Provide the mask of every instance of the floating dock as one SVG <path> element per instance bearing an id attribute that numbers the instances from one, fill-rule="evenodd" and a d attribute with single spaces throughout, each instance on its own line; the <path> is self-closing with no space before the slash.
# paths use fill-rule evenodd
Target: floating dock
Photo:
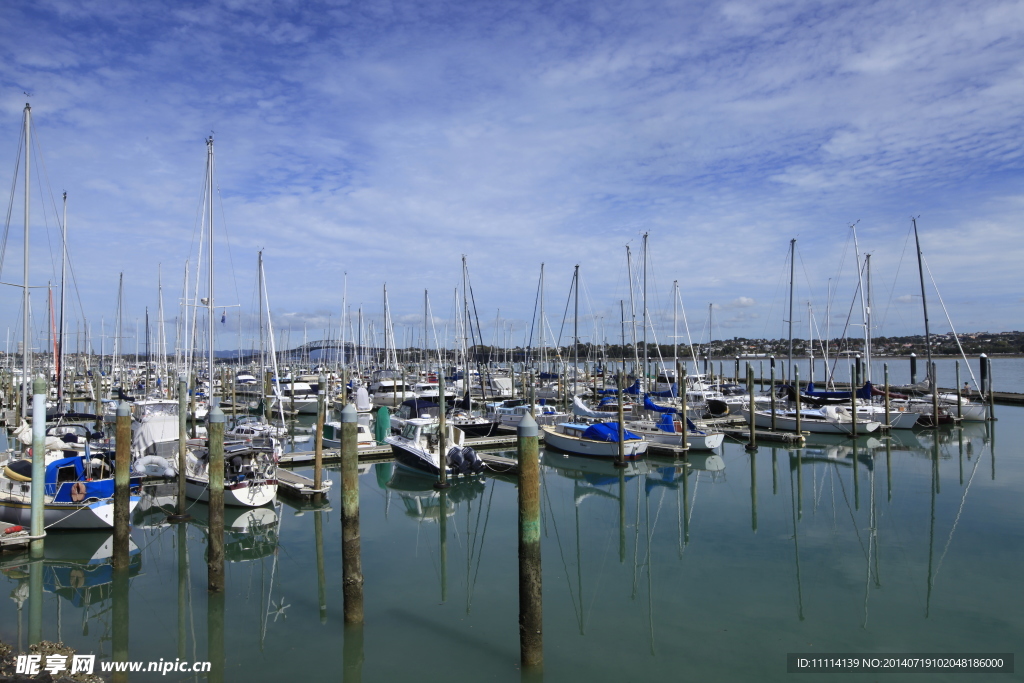
<path id="1" fill-rule="evenodd" d="M 308 498 L 317 495 L 325 495 L 331 489 L 333 482 L 329 477 L 324 477 L 319 489 L 315 488 L 313 479 L 284 468 L 277 469 L 278 491 L 295 497 Z"/>

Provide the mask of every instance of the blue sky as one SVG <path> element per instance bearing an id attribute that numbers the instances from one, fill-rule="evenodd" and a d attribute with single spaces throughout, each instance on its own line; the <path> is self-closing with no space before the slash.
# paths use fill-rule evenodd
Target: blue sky
<path id="1" fill-rule="evenodd" d="M 231 348 L 241 315 L 246 336 L 251 329 L 257 249 L 264 248 L 270 297 L 278 327 L 315 338 L 340 316 L 345 271 L 350 305 L 379 318 L 385 281 L 400 342 L 421 325 L 423 289 L 428 289 L 439 327 L 449 316 L 465 253 L 486 342 L 497 317 L 519 345 L 532 315 L 540 263 L 545 261 L 549 324 L 558 332 L 574 264 L 582 266 L 584 337 L 618 338 L 619 301 L 629 299 L 625 246 L 639 259 L 642 232 L 650 233 L 649 306 L 662 342 L 671 335 L 672 281 L 678 279 L 694 338 L 715 305 L 715 336 L 784 336 L 788 242 L 798 238 L 796 328 L 806 335 L 810 299 L 818 328 L 825 329 L 825 292 L 834 288 L 832 332 L 842 329 L 855 289 L 849 225 L 856 222 L 860 249 L 872 255 L 876 335 L 919 333 L 922 327 L 913 250 L 906 246 L 911 215 L 918 216 L 925 256 L 958 331 L 1022 329 L 1024 69 L 1024 2 L 523 2 L 67 2 L 8 2 L 0 22 L 0 177 L 10 188 L 27 91 L 49 184 L 33 173 L 33 285 L 54 279 L 50 250 L 58 234 L 50 197 L 68 191 L 69 242 L 78 286 L 71 319 L 112 320 L 119 272 L 124 272 L 126 333 L 148 305 L 155 316 L 158 263 L 162 268 L 168 319 L 177 313 L 185 259 L 193 259 L 205 161 L 204 137 L 215 134 L 217 163 L 217 300 L 232 318 L 218 348 Z M 19 179 L 2 278 L 20 282 L 22 210 Z M 19 325 L 18 291 L 10 287 L 0 309 L 13 337 Z M 949 329 L 930 291 L 935 327 Z"/>

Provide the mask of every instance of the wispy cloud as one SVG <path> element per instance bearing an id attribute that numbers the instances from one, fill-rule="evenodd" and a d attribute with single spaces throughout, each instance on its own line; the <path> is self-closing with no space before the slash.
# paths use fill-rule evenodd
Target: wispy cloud
<path id="1" fill-rule="evenodd" d="M 693 317 L 709 303 L 750 312 L 729 322 L 742 337 L 773 333 L 781 317 L 787 240 L 799 238 L 798 296 L 823 314 L 829 278 L 845 308 L 856 289 L 846 225 L 860 217 L 861 248 L 873 254 L 874 289 L 880 301 L 908 288 L 913 253 L 905 251 L 909 214 L 921 214 L 922 246 L 953 315 L 991 329 L 1012 328 L 1022 312 L 1013 274 L 1024 253 L 1019 231 L 1024 57 L 1020 1 L 921 3 L 742 2 L 541 4 L 433 3 L 78 3 L 55 1 L 9 7 L 0 37 L 0 159 L 13 159 L 25 90 L 30 91 L 51 184 L 69 192 L 70 238 L 87 315 L 113 312 L 115 272 L 125 270 L 131 310 L 154 303 L 154 257 L 164 264 L 165 290 L 178 290 L 184 261 L 196 257 L 206 135 L 215 134 L 222 208 L 215 215 L 219 235 L 230 236 L 231 258 L 218 246 L 218 296 L 252 301 L 256 248 L 265 248 L 273 309 L 310 321 L 341 310 L 344 272 L 348 271 L 348 303 L 379 315 L 386 280 L 395 319 L 415 318 L 427 288 L 440 316 L 446 316 L 467 253 L 481 318 L 531 319 L 539 262 L 547 262 L 552 311 L 563 304 L 573 264 L 581 264 L 594 305 L 612 321 L 628 292 L 623 245 L 645 229 L 651 233 L 652 298 L 664 324 L 674 278 Z M 1 309 L 12 322 L 18 314 L 8 301 Z"/>

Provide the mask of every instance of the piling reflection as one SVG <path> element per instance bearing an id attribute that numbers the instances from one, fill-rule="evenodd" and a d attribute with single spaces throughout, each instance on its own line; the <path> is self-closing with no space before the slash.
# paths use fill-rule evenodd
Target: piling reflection
<path id="1" fill-rule="evenodd" d="M 440 559 L 440 594 L 442 603 L 448 600 L 448 561 L 449 523 L 455 523 L 452 519 L 460 507 L 464 507 L 467 514 L 464 534 L 472 534 L 470 546 L 467 550 L 466 611 L 471 610 L 473 582 L 470 577 L 470 566 L 474 561 L 479 564 L 482 540 L 486 532 L 486 521 L 490 514 L 484 515 L 482 529 L 480 525 L 482 509 L 477 507 L 475 529 L 471 530 L 470 516 L 474 515 L 472 501 L 485 492 L 489 485 L 485 480 L 477 478 L 449 479 L 450 487 L 438 490 L 433 487 L 436 479 L 412 472 L 402 467 L 393 467 L 386 485 L 388 491 L 396 494 L 401 501 L 407 516 L 422 522 L 438 523 L 438 544 Z"/>
<path id="2" fill-rule="evenodd" d="M 112 643 L 116 654 L 127 654 L 127 631 L 118 624 L 119 615 L 126 614 L 128 603 L 128 580 L 141 572 L 142 560 L 139 548 L 132 541 L 129 546 L 129 561 L 126 570 L 118 577 L 113 568 L 113 534 L 109 532 L 73 532 L 69 533 L 52 533 L 47 536 L 43 558 L 33 559 L 28 551 L 3 555 L 0 559 L 0 572 L 15 584 L 10 596 L 18 607 L 17 639 L 19 650 L 45 639 L 60 639 L 62 625 L 60 616 L 55 623 L 43 619 L 43 596 L 47 593 L 58 596 L 58 605 L 66 605 L 80 612 L 81 635 L 90 636 L 90 627 L 94 636 L 99 625 L 99 657 L 107 657 L 103 644 Z M 23 642 L 23 612 L 26 606 L 28 611 L 27 643 Z"/>

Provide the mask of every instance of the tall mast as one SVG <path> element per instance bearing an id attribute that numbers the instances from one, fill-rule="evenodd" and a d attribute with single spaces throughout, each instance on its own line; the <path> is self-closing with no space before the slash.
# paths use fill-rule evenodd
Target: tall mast
<path id="1" fill-rule="evenodd" d="M 259 343 L 260 363 L 261 371 L 265 374 L 267 365 L 266 360 L 264 331 L 263 312 L 263 307 L 261 303 L 259 306 Z M 262 302 L 264 298 L 264 293 L 263 289 L 264 285 L 262 274 L 263 268 L 262 249 L 258 253 L 258 270 L 260 275 L 258 277 L 258 291 L 259 301 Z"/>
<path id="2" fill-rule="evenodd" d="M 923 275 L 923 265 L 922 256 L 916 222 L 916 218 L 912 218 L 913 227 L 917 252 L 923 311 L 926 342 L 927 364 L 926 377 L 929 377 L 931 382 L 935 382 L 935 378 L 930 377 L 932 360 L 929 322 L 926 298 L 925 282 Z"/>
<path id="3" fill-rule="evenodd" d="M 541 350 L 540 359 L 541 366 L 539 371 L 544 372 L 546 359 L 545 336 L 545 324 L 544 301 L 544 262 L 541 263 L 540 282 L 540 346 Z"/>
<path id="4" fill-rule="evenodd" d="M 648 233 L 644 232 L 643 237 L 643 299 L 642 303 L 643 309 L 643 332 L 642 337 L 644 349 L 643 356 L 643 368 L 642 375 L 643 377 L 642 390 L 647 392 L 648 352 L 647 340 L 648 318 L 647 293 L 647 272 L 648 250 Z"/>
<path id="5" fill-rule="evenodd" d="M 678 340 L 677 317 L 677 302 L 679 295 L 678 284 L 678 280 L 674 280 L 673 285 L 673 361 L 677 369 L 678 367 Z M 681 381 L 681 377 L 677 375 L 677 383 Z M 681 387 L 681 384 L 677 385 Z"/>
<path id="6" fill-rule="evenodd" d="M 636 315 L 635 314 L 635 304 L 633 290 L 633 275 L 631 265 L 631 250 L 628 244 L 626 247 L 627 261 L 627 272 L 629 284 L 629 290 L 631 306 L 631 341 L 633 346 L 634 356 L 634 375 L 639 362 L 639 358 L 637 346 L 637 338 L 635 326 Z"/>
<path id="7" fill-rule="evenodd" d="M 865 255 L 864 264 L 864 270 L 861 269 L 859 251 L 859 245 L 856 232 L 856 222 L 851 227 L 853 234 L 855 250 L 855 263 L 857 264 L 858 276 L 858 289 L 860 294 L 860 298 L 862 313 L 862 323 L 864 327 L 864 345 L 866 368 L 866 374 L 865 379 L 870 381 L 870 355 L 869 304 L 866 293 L 864 277 L 864 272 L 869 266 L 869 255 Z"/>
<path id="8" fill-rule="evenodd" d="M 29 316 L 30 300 L 29 296 L 30 248 L 29 228 L 30 224 L 30 153 L 31 131 L 31 107 L 27 102 L 24 109 L 25 170 L 24 183 L 24 236 L 23 255 L 24 259 L 23 270 L 23 343 L 22 364 L 23 368 L 22 377 L 22 415 L 28 415 L 30 385 L 31 381 L 30 374 L 31 367 L 30 327 Z"/>
<path id="9" fill-rule="evenodd" d="M 795 249 L 796 238 L 790 240 L 790 267 L 789 300 L 788 341 L 788 370 L 787 379 L 792 378 L 793 348 L 793 295 L 794 291 Z"/>
<path id="10" fill-rule="evenodd" d="M 66 330 L 65 307 L 65 284 L 67 249 L 67 193 L 63 192 L 62 244 L 62 256 L 60 302 L 60 314 L 58 344 L 57 373 L 57 382 L 58 404 L 59 409 L 63 409 L 64 403 L 64 383 L 63 379 L 65 364 L 65 334 Z"/>
<path id="11" fill-rule="evenodd" d="M 214 278 L 214 235 L 213 231 L 214 199 L 214 156 L 213 135 L 207 139 L 207 175 L 209 199 L 208 209 L 209 213 L 208 274 L 208 296 L 207 303 L 208 325 L 208 362 L 209 404 L 211 409 L 218 404 L 214 399 L 215 388 L 214 383 L 215 376 L 214 371 Z"/>
<path id="12" fill-rule="evenodd" d="M 870 254 L 865 254 L 865 288 L 864 293 L 865 307 L 865 380 L 871 382 L 871 361 L 872 357 L 871 332 L 871 287 Z"/>
<path id="13" fill-rule="evenodd" d="M 578 376 L 579 365 L 578 360 L 579 347 L 578 326 L 579 304 L 579 284 L 578 280 L 579 276 L 579 265 L 577 264 L 574 271 L 574 294 L 575 298 L 574 309 L 574 362 L 573 385 L 574 398 L 577 394 Z"/>

